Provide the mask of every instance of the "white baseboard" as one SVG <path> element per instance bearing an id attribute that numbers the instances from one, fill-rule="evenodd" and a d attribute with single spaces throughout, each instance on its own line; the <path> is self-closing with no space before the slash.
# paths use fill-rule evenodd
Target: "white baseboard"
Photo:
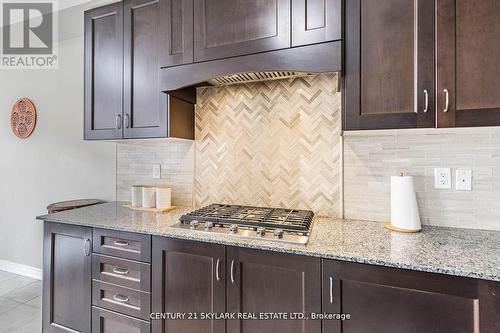
<path id="1" fill-rule="evenodd" d="M 30 266 L 12 262 L 3 260 L 0 260 L 0 269 L 1 271 L 5 271 L 19 275 L 32 278 L 34 279 L 41 280 L 42 278 L 42 270 L 38 268 Z"/>

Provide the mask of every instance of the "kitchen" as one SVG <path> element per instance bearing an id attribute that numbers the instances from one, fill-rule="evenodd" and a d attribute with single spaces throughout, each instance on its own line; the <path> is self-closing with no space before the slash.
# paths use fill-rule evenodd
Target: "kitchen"
<path id="1" fill-rule="evenodd" d="M 500 332 L 500 101 L 498 93 L 500 71 L 500 4 L 495 0 L 309 0 L 170 0 L 74 1 L 42 15 L 53 19 L 57 69 L 2 68 L 3 109 L 12 115 L 0 133 L 6 155 L 1 164 L 3 178 L 0 259 L 0 332 L 155 332 Z M 65 202 L 45 208 L 53 202 L 96 197 L 98 202 Z"/>

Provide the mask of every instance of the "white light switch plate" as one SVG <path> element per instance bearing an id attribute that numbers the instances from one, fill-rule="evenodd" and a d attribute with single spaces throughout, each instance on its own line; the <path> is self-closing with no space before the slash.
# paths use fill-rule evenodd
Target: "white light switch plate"
<path id="1" fill-rule="evenodd" d="M 155 179 L 160 179 L 161 177 L 161 164 L 153 164 L 153 172 L 152 177 Z"/>
<path id="2" fill-rule="evenodd" d="M 456 172 L 456 190 L 463 191 L 471 191 L 472 189 L 472 171 L 468 169 L 457 169 Z"/>
<path id="3" fill-rule="evenodd" d="M 435 179 L 435 188 L 438 189 L 451 189 L 451 169 L 449 168 L 436 168 L 434 169 Z"/>

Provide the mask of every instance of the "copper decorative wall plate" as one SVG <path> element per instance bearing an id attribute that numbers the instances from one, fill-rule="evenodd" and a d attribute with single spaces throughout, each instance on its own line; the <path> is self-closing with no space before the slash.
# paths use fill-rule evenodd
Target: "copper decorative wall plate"
<path id="1" fill-rule="evenodd" d="M 36 121 L 36 110 L 35 106 L 32 101 L 26 98 L 21 98 L 15 102 L 12 108 L 10 115 L 10 122 L 11 128 L 14 134 L 19 138 L 24 139 L 30 136 L 33 131 L 35 127 Z"/>

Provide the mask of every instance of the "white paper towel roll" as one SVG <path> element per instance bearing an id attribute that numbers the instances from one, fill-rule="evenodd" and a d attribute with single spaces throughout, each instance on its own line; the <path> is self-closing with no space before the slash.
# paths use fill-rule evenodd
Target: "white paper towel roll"
<path id="1" fill-rule="evenodd" d="M 417 231 L 421 230 L 421 224 L 418 207 L 413 178 L 412 176 L 391 176 L 391 226 L 408 231 Z"/>

